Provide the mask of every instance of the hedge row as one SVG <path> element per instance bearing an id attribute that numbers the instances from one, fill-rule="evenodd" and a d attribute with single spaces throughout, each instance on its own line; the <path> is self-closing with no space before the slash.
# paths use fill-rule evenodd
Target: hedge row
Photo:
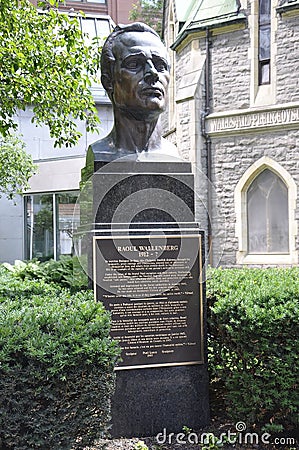
<path id="1" fill-rule="evenodd" d="M 72 281 L 72 261 L 51 262 L 52 272 L 48 265 L 20 264 L 9 271 L 0 266 L 0 448 L 17 450 L 38 449 L 82 449 L 107 432 L 110 418 L 110 401 L 114 386 L 113 368 L 119 353 L 119 347 L 109 338 L 110 318 L 101 303 L 95 302 L 91 291 L 72 292 L 62 286 Z M 226 399 L 232 417 L 250 424 L 258 422 L 279 424 L 295 422 L 298 405 L 297 386 L 299 377 L 298 368 L 298 331 L 299 268 L 284 269 L 209 269 L 207 280 L 210 372 L 212 383 L 220 380 L 225 385 Z M 76 289 L 86 286 L 80 282 Z"/>
<path id="2" fill-rule="evenodd" d="M 299 290 L 299 269 L 211 269 L 208 274 L 207 291 L 209 318 L 210 379 L 222 381 L 225 386 L 230 413 L 237 420 L 244 420 L 252 424 L 258 421 L 280 423 L 295 421 L 298 408 L 298 401 L 299 359 L 298 354 L 299 314 L 298 310 Z"/>
<path id="3" fill-rule="evenodd" d="M 15 276 L 0 270 L 0 448 L 17 450 L 40 449 L 46 450 L 79 449 L 83 448 L 108 431 L 110 416 L 110 401 L 114 386 L 114 365 L 119 353 L 118 345 L 109 337 L 110 317 L 100 302 L 95 302 L 92 291 L 72 293 L 56 284 L 46 282 L 42 280 L 21 280 Z"/>

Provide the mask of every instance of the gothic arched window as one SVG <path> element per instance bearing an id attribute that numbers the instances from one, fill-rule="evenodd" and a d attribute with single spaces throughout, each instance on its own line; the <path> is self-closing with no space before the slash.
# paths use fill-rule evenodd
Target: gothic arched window
<path id="1" fill-rule="evenodd" d="M 255 178 L 249 186 L 247 192 L 247 235 L 248 241 L 247 246 L 249 254 L 285 253 L 289 253 L 289 223 L 288 200 L 288 189 L 286 185 L 279 176 L 269 169 L 265 169 Z"/>

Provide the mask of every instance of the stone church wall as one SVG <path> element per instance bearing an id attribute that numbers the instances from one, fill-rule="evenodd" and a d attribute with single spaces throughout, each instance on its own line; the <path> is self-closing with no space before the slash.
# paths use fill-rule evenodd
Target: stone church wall
<path id="1" fill-rule="evenodd" d="M 236 188 L 241 178 L 262 158 L 268 158 L 288 173 L 299 191 L 299 16 L 277 15 L 274 11 L 272 67 L 274 76 L 269 91 L 272 97 L 256 97 L 259 90 L 257 76 L 257 63 L 253 59 L 257 50 L 253 42 L 256 36 L 255 18 L 249 6 L 246 11 L 248 20 L 243 29 L 236 28 L 223 34 L 224 28 L 211 30 L 210 63 L 209 67 L 210 109 L 206 122 L 201 120 L 205 111 L 205 66 L 202 70 L 194 96 L 183 100 L 180 96 L 181 86 L 187 83 L 195 53 L 198 58 L 205 58 L 206 44 L 204 32 L 188 36 L 188 43 L 179 46 L 176 51 L 175 75 L 176 79 L 176 124 L 171 133 L 171 140 L 177 144 L 183 158 L 192 161 L 207 176 L 207 146 L 202 126 L 204 122 L 211 141 L 211 189 L 212 207 L 210 212 L 213 247 L 210 263 L 215 266 L 231 267 L 242 265 L 237 255 L 240 250 L 239 236 L 236 230 L 240 212 L 244 206 L 236 204 Z M 290 264 L 298 263 L 299 241 L 298 233 L 299 215 L 299 194 L 292 192 L 294 196 L 294 206 L 290 214 L 294 213 L 293 232 L 290 236 L 295 256 Z M 200 199 L 197 203 L 197 219 L 207 231 L 207 212 Z M 202 184 L 197 172 L 197 193 L 207 205 L 207 187 Z M 262 86 L 260 92 L 267 92 L 267 87 Z M 267 263 L 255 264 L 247 264 L 252 265 L 268 266 Z"/>
<path id="2" fill-rule="evenodd" d="M 219 35 L 212 37 L 211 56 L 211 63 L 212 105 L 212 112 L 216 112 L 235 109 L 246 108 L 250 107 L 250 62 L 248 58 L 249 34 L 248 30 L 241 30 Z"/>
<path id="3" fill-rule="evenodd" d="M 218 255 L 213 262 L 223 266 L 236 266 L 236 250 L 238 247 L 238 240 L 235 232 L 236 214 L 234 200 L 234 195 L 237 184 L 241 177 L 251 165 L 264 156 L 268 157 L 279 163 L 292 177 L 299 187 L 299 131 L 290 130 L 286 132 L 282 131 L 276 132 L 223 137 L 213 140 L 212 173 L 212 178 L 214 187 L 217 194 L 217 202 L 218 224 L 213 219 L 214 229 L 214 235 L 213 242 L 214 252 L 218 254 L 221 253 L 221 258 L 217 261 Z M 226 231 L 225 242 L 222 241 L 222 235 L 219 234 L 224 225 Z M 297 199 L 296 219 L 299 220 L 299 200 Z M 296 248 L 299 249 L 299 241 L 297 235 Z"/>
<path id="4" fill-rule="evenodd" d="M 284 16 L 278 20 L 278 27 L 276 35 L 277 45 L 277 62 L 276 66 L 277 70 L 277 103 L 294 102 L 299 102 L 299 21 L 299 16 L 291 18 L 285 17 Z"/>

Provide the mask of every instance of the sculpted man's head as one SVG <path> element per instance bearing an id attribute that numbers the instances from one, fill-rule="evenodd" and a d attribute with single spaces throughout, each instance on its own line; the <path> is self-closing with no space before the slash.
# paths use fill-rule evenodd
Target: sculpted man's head
<path id="1" fill-rule="evenodd" d="M 151 119 L 160 115 L 166 106 L 167 90 L 170 77 L 168 56 L 167 51 L 156 32 L 145 24 L 139 23 L 134 23 L 126 26 L 117 26 L 107 39 L 103 47 L 101 63 L 102 83 L 115 109 L 126 113 L 138 120 Z"/>
<path id="2" fill-rule="evenodd" d="M 166 107 L 168 86 L 170 79 L 170 69 L 168 55 L 166 48 L 155 31 L 145 24 L 137 22 L 132 24 L 123 26 L 117 26 L 113 32 L 109 35 L 103 47 L 101 61 L 101 78 L 103 86 L 107 92 L 113 107 L 114 122 L 111 130 L 108 135 L 90 145 L 90 153 L 102 161 L 112 161 L 116 159 L 129 157 L 137 160 L 153 158 L 166 161 L 166 157 L 178 157 L 177 149 L 174 145 L 162 137 L 159 121 L 159 117 Z"/>

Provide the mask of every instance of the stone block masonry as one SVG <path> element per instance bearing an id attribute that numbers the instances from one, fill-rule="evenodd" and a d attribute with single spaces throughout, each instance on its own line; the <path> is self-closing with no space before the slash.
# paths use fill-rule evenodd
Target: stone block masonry
<path id="1" fill-rule="evenodd" d="M 214 232 L 213 246 L 215 250 L 220 248 L 224 249 L 219 263 L 223 266 L 236 265 L 236 251 L 238 247 L 238 242 L 235 231 L 236 217 L 234 199 L 234 195 L 237 184 L 244 173 L 257 161 L 265 155 L 278 163 L 289 173 L 297 185 L 299 185 L 298 157 L 299 149 L 299 131 L 292 130 L 287 132 L 283 131 L 276 132 L 242 135 L 213 139 L 212 170 L 212 180 L 217 196 L 217 204 L 220 205 L 220 216 L 224 219 L 218 223 L 213 220 Z M 225 242 L 221 241 L 223 237 L 219 234 L 223 227 L 225 221 L 226 233 Z M 296 248 L 299 248 L 299 241 L 297 236 Z M 299 201 L 297 198 L 297 212 L 299 208 Z"/>
<path id="2" fill-rule="evenodd" d="M 299 16 L 289 18 L 283 17 L 279 19 L 276 40 L 277 38 L 277 59 L 276 63 L 277 77 L 277 103 L 294 102 L 299 102 L 299 80 L 298 76 L 299 70 L 299 52 L 298 48 L 299 34 L 299 29 L 298 24 L 299 20 Z"/>

